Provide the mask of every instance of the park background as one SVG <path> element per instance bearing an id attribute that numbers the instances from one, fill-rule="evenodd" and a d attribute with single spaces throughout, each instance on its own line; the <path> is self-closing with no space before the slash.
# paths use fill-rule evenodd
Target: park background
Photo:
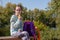
<path id="1" fill-rule="evenodd" d="M 32 0 L 34 1 L 30 0 L 0 0 L 0 36 L 10 36 L 10 19 L 12 14 L 13 16 L 15 5 L 16 7 L 16 4 L 22 5 L 23 9 L 22 13 L 23 21 L 27 19 L 29 17 L 31 21 L 33 21 L 35 26 L 37 26 L 40 32 L 40 34 L 41 40 L 49 40 L 56 39 L 60 39 L 60 0 Z"/>

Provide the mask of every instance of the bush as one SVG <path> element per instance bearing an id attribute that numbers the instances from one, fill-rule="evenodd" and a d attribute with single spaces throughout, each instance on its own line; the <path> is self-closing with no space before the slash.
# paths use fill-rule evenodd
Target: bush
<path id="1" fill-rule="evenodd" d="M 40 30 L 40 32 L 41 40 L 59 40 L 60 38 L 60 26 L 59 26 L 55 28 L 50 28 L 49 26 L 45 26 L 43 23 L 37 24 L 39 23 L 35 21 L 34 23 L 36 27 L 37 26 Z"/>
<path id="2" fill-rule="evenodd" d="M 0 29 L 0 36 L 9 36 L 10 34 L 10 33 L 9 29 L 10 31 L 9 27 L 5 26 L 7 27 L 1 28 Z"/>

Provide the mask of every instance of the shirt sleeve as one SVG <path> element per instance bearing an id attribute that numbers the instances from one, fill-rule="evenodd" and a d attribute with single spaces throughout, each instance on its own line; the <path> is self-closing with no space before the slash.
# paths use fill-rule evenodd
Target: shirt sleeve
<path id="1" fill-rule="evenodd" d="M 31 31 L 34 36 L 35 34 L 35 27 L 33 22 L 31 22 Z"/>
<path id="2" fill-rule="evenodd" d="M 24 22 L 23 29 L 23 31 L 26 31 L 26 22 Z"/>
<path id="3" fill-rule="evenodd" d="M 20 20 L 18 18 L 16 22 L 15 21 L 15 16 L 13 15 L 10 20 L 11 26 L 11 27 L 16 28 L 18 28 L 20 23 Z"/>

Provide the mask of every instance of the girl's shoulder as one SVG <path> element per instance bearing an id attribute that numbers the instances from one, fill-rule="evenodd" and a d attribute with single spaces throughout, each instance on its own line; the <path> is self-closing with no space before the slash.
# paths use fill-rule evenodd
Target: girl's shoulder
<path id="1" fill-rule="evenodd" d="M 12 15 L 11 18 L 16 18 L 16 15 Z"/>
<path id="2" fill-rule="evenodd" d="M 13 17 L 15 17 L 15 15 L 10 16 Z"/>

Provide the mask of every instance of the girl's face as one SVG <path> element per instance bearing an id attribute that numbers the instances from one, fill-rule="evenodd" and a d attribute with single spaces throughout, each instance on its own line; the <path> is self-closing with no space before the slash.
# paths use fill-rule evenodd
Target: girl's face
<path id="1" fill-rule="evenodd" d="M 21 9 L 18 5 L 15 10 L 15 13 L 17 13 L 17 15 L 21 14 Z"/>

